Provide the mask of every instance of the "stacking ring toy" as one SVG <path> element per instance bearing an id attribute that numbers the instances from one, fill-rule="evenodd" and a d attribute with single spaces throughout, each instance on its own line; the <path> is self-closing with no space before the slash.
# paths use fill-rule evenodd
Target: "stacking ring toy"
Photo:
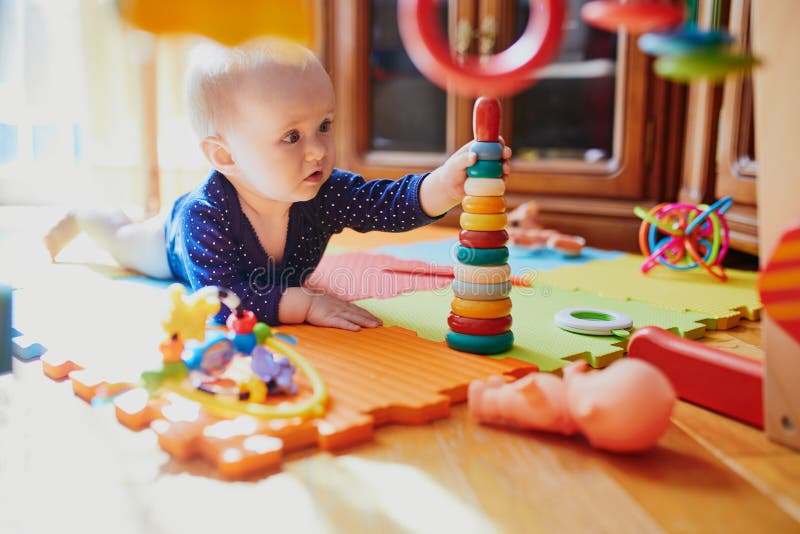
<path id="1" fill-rule="evenodd" d="M 458 245 L 456 253 L 456 257 L 459 262 L 466 265 L 481 266 L 503 265 L 507 263 L 509 255 L 509 251 L 507 247 L 495 248 L 471 248 Z"/>
<path id="2" fill-rule="evenodd" d="M 510 331 L 497 335 L 472 335 L 464 334 L 453 331 L 449 331 L 446 335 L 446 342 L 452 349 L 475 354 L 481 354 L 485 355 L 496 354 L 507 351 L 513 346 L 514 338 L 513 333 Z"/>
<path id="3" fill-rule="evenodd" d="M 591 308 L 568 308 L 555 313 L 554 321 L 561 328 L 568 331 L 582 334 L 606 336 L 613 335 L 626 338 L 629 334 L 628 330 L 633 326 L 632 318 L 624 314 L 607 310 Z"/>
<path id="4" fill-rule="evenodd" d="M 457 279 L 452 282 L 452 289 L 455 296 L 463 299 L 476 301 L 489 300 L 496 300 L 508 298 L 512 285 L 510 281 L 491 284 L 482 284 L 465 282 Z"/>
<path id="5" fill-rule="evenodd" d="M 463 210 L 470 213 L 485 214 L 491 214 L 506 213 L 506 204 L 503 196 L 465 196 L 462 200 L 462 206 Z"/>
<path id="6" fill-rule="evenodd" d="M 505 230 L 507 223 L 507 218 L 506 214 L 474 214 L 465 212 L 460 215 L 460 224 L 462 228 L 466 230 L 485 231 L 494 231 Z"/>
<path id="7" fill-rule="evenodd" d="M 475 196 L 502 196 L 505 192 L 505 180 L 489 180 L 477 178 L 467 178 L 464 185 L 466 195 Z"/>
<path id="8" fill-rule="evenodd" d="M 512 306 L 510 298 L 496 300 L 480 301 L 469 300 L 456 297 L 451 301 L 451 309 L 454 314 L 464 317 L 479 319 L 492 319 L 506 316 L 510 314 Z"/>
<path id="9" fill-rule="evenodd" d="M 453 271 L 455 279 L 470 283 L 487 284 L 502 283 L 511 280 L 511 270 L 509 265 L 491 266 L 472 266 L 460 264 L 453 265 Z"/>
<path id="10" fill-rule="evenodd" d="M 398 25 L 405 49 L 417 68 L 429 79 L 444 89 L 468 96 L 505 96 L 519 92 L 536 82 L 535 71 L 546 65 L 559 49 L 564 19 L 564 0 L 529 0 L 530 12 L 527 25 L 522 36 L 509 48 L 497 54 L 483 57 L 456 57 L 452 54 L 442 30 L 438 15 L 439 3 L 434 0 L 405 0 L 398 3 Z"/>

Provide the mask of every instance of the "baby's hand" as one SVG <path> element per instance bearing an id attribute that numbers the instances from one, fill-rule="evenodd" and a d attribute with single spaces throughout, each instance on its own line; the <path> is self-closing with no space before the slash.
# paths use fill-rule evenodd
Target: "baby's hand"
<path id="1" fill-rule="evenodd" d="M 437 216 L 445 212 L 460 202 L 465 195 L 464 184 L 467 177 L 466 169 L 477 162 L 477 155 L 469 150 L 471 142 L 463 146 L 451 156 L 443 165 L 432 172 L 423 182 L 420 192 L 420 200 L 424 211 L 430 216 Z M 510 171 L 510 166 L 508 162 L 512 154 L 511 148 L 506 146 L 501 136 L 500 141 L 504 146 L 503 151 L 503 179 L 506 179 Z"/>
<path id="2" fill-rule="evenodd" d="M 381 320 L 362 308 L 334 297 L 322 294 L 314 294 L 312 298 L 306 317 L 306 322 L 314 325 L 340 328 L 345 330 L 358 331 L 362 327 L 376 327 L 382 325 Z"/>

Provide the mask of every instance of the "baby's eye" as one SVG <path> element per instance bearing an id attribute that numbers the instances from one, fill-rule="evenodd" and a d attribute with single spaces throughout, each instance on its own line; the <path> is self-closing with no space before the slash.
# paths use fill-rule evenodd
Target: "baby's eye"
<path id="1" fill-rule="evenodd" d="M 292 144 L 296 143 L 300 140 L 300 136 L 299 132 L 295 131 L 292 131 L 283 138 L 282 141 L 285 142 Z"/>
<path id="2" fill-rule="evenodd" d="M 332 125 L 332 121 L 327 119 L 320 124 L 319 131 L 325 133 L 325 132 L 329 132 Z"/>

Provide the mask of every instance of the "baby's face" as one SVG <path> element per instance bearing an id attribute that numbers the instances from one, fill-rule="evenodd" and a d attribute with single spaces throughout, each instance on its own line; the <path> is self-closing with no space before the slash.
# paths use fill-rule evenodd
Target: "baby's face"
<path id="1" fill-rule="evenodd" d="M 329 77 L 319 65 L 311 64 L 304 70 L 294 67 L 276 66 L 243 82 L 234 98 L 235 112 L 233 124 L 226 136 L 229 149 L 238 169 L 237 176 L 230 177 L 237 187 L 241 187 L 268 199 L 286 202 L 304 201 L 313 198 L 330 175 L 335 163 L 335 146 L 333 132 L 335 104 L 333 88 Z"/>

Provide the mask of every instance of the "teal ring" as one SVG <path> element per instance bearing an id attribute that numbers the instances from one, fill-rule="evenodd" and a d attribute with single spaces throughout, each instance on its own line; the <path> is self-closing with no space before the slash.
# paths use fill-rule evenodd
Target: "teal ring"
<path id="1" fill-rule="evenodd" d="M 509 331 L 502 334 L 489 336 L 482 336 L 463 334 L 449 330 L 446 334 L 446 341 L 449 347 L 455 350 L 476 354 L 487 355 L 497 354 L 508 350 L 513 346 L 514 340 L 513 332 Z"/>
<path id="2" fill-rule="evenodd" d="M 495 142 L 474 141 L 470 146 L 469 150 L 477 154 L 479 160 L 487 160 L 496 161 L 502 159 L 503 146 L 501 143 Z"/>
<path id="3" fill-rule="evenodd" d="M 467 173 L 469 177 L 476 178 L 501 178 L 503 173 L 502 166 L 503 168 L 502 161 L 480 160 L 473 165 L 467 168 Z"/>
<path id="4" fill-rule="evenodd" d="M 508 263 L 509 251 L 508 247 L 494 248 L 474 248 L 466 247 L 462 245 L 458 245 L 456 253 L 456 259 L 461 263 L 467 265 L 479 266 L 490 265 L 502 265 Z"/>
<path id="5" fill-rule="evenodd" d="M 508 297 L 510 293 L 512 285 L 510 281 L 498 283 L 490 283 L 486 284 L 465 282 L 461 280 L 455 279 L 452 284 L 452 289 L 455 296 L 463 299 L 470 300 L 486 301 L 503 299 Z"/>

